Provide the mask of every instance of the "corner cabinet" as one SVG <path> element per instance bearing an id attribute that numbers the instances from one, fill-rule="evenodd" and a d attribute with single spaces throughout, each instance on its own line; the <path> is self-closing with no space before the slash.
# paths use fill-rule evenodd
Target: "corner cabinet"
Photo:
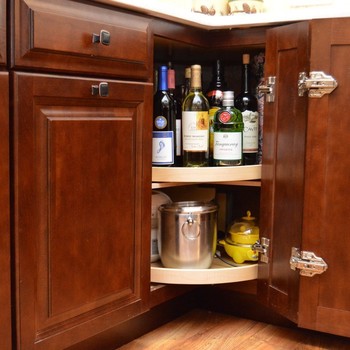
<path id="1" fill-rule="evenodd" d="M 348 229 L 350 225 L 348 199 L 350 195 L 349 160 L 350 145 L 348 134 L 350 128 L 347 102 L 350 89 L 347 58 L 350 53 L 350 18 L 314 20 L 268 28 L 210 31 L 206 33 L 206 40 L 202 42 L 195 30 L 189 40 L 184 33 L 182 40 L 187 46 L 181 47 L 177 58 L 175 45 L 171 46 L 173 62 L 185 52 L 192 52 L 189 60 L 207 63 L 204 58 L 213 53 L 227 59 L 227 51 L 232 61 L 235 53 L 240 57 L 243 50 L 253 50 L 260 47 L 265 50 L 265 89 L 274 95 L 274 102 L 264 101 L 263 156 L 261 174 L 260 213 L 259 217 L 260 235 L 265 250 L 265 254 L 260 254 L 257 277 L 258 282 L 257 297 L 270 308 L 296 323 L 301 327 L 350 337 L 350 300 L 348 296 L 350 281 L 347 277 L 350 266 L 350 259 L 347 253 L 350 247 Z M 327 80 L 318 80 L 318 71 L 334 77 L 338 85 L 331 94 L 322 94 L 328 85 L 335 87 L 334 83 Z M 172 42 L 176 41 L 175 37 L 159 25 L 156 30 L 165 32 Z M 310 268 L 323 273 L 310 277 Z M 158 50 L 159 58 L 164 51 L 160 40 Z M 324 96 L 319 98 L 309 97 L 319 93 Z M 194 182 L 201 182 L 201 177 L 196 175 Z M 321 260 L 316 258 L 322 258 L 325 264 L 317 265 Z M 303 89 L 311 85 L 311 91 Z"/>

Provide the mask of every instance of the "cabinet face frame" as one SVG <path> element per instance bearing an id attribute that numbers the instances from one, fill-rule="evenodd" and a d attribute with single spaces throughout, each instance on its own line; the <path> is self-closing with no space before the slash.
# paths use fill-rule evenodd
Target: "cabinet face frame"
<path id="1" fill-rule="evenodd" d="M 9 80 L 7 72 L 0 72 L 0 160 L 0 306 L 1 310 L 0 315 L 0 337 L 2 340 L 2 349 L 9 350 L 12 348 L 11 339 L 11 306 L 10 257 L 10 195 L 9 191 L 10 189 L 9 174 L 10 170 L 9 163 Z"/>
<path id="2" fill-rule="evenodd" d="M 6 0 L 0 0 L 0 65 L 5 65 L 7 60 L 6 59 L 6 44 L 7 40 L 6 29 L 6 15 L 7 11 L 6 6 Z"/>
<path id="3" fill-rule="evenodd" d="M 107 80 L 109 87 L 109 98 L 91 97 L 91 85 L 99 84 L 98 80 L 14 73 L 14 99 L 22 102 L 14 107 L 14 218 L 14 231 L 16 243 L 16 281 L 18 342 L 25 349 L 65 348 L 88 338 L 143 312 L 148 309 L 150 263 L 149 248 L 151 181 L 151 146 L 150 104 L 146 102 L 152 99 L 152 85 L 144 83 L 131 83 Z M 86 169 L 85 178 L 90 180 L 79 181 L 79 169 Z M 114 193 L 126 195 L 114 200 L 110 195 Z M 96 175 L 96 187 L 89 173 Z M 74 184 L 69 183 L 69 173 L 75 180 Z M 69 226 L 76 227 L 76 232 L 69 232 Z M 71 282 L 71 293 L 64 276 Z M 71 165 L 61 163 L 68 159 L 72 160 Z M 64 209 L 65 197 L 70 209 Z M 102 223 L 95 212 L 106 219 Z M 85 145 L 89 153 L 80 147 L 81 143 Z M 85 200 L 78 202 L 80 192 Z M 119 219 L 118 223 L 113 217 L 113 211 Z M 130 163 L 125 165 L 125 172 L 123 165 L 128 158 Z M 59 223 L 66 222 L 67 230 Z M 92 196 L 93 203 L 85 196 Z M 121 146 L 119 154 L 116 145 Z M 117 172 L 111 173 L 111 167 Z M 124 251 L 131 254 L 126 257 Z M 97 267 L 100 272 L 94 274 Z M 132 128 L 128 134 L 127 127 Z M 105 187 L 110 189 L 103 193 Z"/>

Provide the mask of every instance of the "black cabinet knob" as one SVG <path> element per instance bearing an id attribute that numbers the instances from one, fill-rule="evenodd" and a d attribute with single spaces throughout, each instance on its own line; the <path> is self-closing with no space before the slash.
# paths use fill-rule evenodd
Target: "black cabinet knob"
<path id="1" fill-rule="evenodd" d="M 106 46 L 110 45 L 110 39 L 111 37 L 110 32 L 109 32 L 105 30 L 101 30 L 99 34 L 92 33 L 92 42 L 95 43 L 101 43 L 102 45 L 106 45 Z"/>
<path id="2" fill-rule="evenodd" d="M 99 95 L 101 97 L 108 97 L 109 93 L 109 87 L 107 82 L 101 82 L 100 84 L 96 85 L 92 85 L 92 95 L 95 96 Z"/>

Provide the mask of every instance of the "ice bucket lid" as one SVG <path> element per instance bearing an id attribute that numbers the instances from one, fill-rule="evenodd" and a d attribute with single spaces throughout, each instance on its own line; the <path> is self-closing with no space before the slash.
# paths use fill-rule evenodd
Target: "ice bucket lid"
<path id="1" fill-rule="evenodd" d="M 203 213 L 214 212 L 218 210 L 218 205 L 212 201 L 208 202 L 198 201 L 183 201 L 179 202 L 174 202 L 166 204 L 161 205 L 158 210 L 161 212 L 186 213 Z"/>

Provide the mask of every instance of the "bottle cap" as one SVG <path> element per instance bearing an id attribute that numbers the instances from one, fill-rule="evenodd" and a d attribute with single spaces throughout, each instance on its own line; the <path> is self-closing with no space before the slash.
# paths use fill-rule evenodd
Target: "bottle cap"
<path id="1" fill-rule="evenodd" d="M 224 91 L 223 94 L 223 103 L 222 101 L 223 106 L 233 106 L 234 104 L 234 91 Z"/>

